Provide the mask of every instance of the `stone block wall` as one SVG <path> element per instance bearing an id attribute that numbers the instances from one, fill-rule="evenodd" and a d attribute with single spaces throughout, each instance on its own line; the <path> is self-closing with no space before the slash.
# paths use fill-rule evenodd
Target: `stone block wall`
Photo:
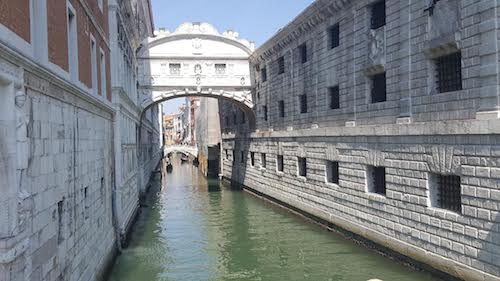
<path id="1" fill-rule="evenodd" d="M 500 280 L 500 176 L 495 172 L 500 168 L 499 153 L 499 96 L 500 74 L 494 65 L 498 65 L 500 50 L 496 43 L 499 33 L 497 13 L 500 9 L 499 1 L 442 0 L 438 2 L 385 0 L 385 25 L 371 29 L 372 5 L 381 2 L 375 0 L 343 1 L 318 0 L 251 55 L 252 73 L 256 91 L 252 94 L 258 123 L 253 132 L 239 122 L 240 110 L 226 102 L 221 104 L 221 122 L 223 130 L 224 171 L 224 177 L 302 210 L 444 272 L 468 280 Z M 436 58 L 460 52 L 461 89 L 443 92 L 438 91 Z M 460 212 L 437 208 L 433 202 L 436 188 L 435 178 L 441 176 L 460 176 Z M 386 194 L 376 194 L 370 191 L 371 172 L 369 167 L 385 167 Z M 371 102 L 372 76 L 385 72 L 386 100 L 381 102 Z M 328 161 L 339 162 L 339 182 L 334 184 L 327 181 Z M 330 88 L 338 86 L 340 108 L 330 109 Z M 339 45 L 332 46 L 331 28 L 339 24 Z M 306 158 L 305 177 L 299 176 L 299 158 Z M 307 100 L 307 113 L 301 113 L 300 105 L 303 94 Z M 277 155 L 283 155 L 283 172 L 277 170 Z M 301 47 L 306 46 L 307 61 L 303 62 Z M 266 166 L 260 162 L 262 152 L 266 155 Z M 283 117 L 280 111 L 280 100 L 284 103 Z M 255 165 L 249 162 L 253 151 Z M 283 58 L 285 68 L 279 68 Z"/>

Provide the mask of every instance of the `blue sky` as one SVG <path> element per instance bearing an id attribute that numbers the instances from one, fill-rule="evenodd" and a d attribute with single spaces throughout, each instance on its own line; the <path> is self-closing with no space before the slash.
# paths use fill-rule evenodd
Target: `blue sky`
<path id="1" fill-rule="evenodd" d="M 244 1 L 240 0 L 152 0 L 155 28 L 165 27 L 172 32 L 177 26 L 184 22 L 207 22 L 212 24 L 221 32 L 230 29 L 237 31 L 241 37 L 255 42 L 257 47 L 263 43 L 294 18 L 303 10 L 315 0 L 248 0 Z M 163 104 L 165 113 L 177 112 L 178 107 L 184 102 L 180 98 Z"/>

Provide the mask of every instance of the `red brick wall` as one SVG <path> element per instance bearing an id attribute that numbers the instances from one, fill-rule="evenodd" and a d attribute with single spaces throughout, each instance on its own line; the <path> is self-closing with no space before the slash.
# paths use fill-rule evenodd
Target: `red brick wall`
<path id="1" fill-rule="evenodd" d="M 47 0 L 47 11 L 48 15 L 47 19 L 48 35 L 48 55 L 49 61 L 59 66 L 66 71 L 69 69 L 68 60 L 67 17 L 67 10 L 66 0 Z"/>
<path id="2" fill-rule="evenodd" d="M 27 42 L 29 43 L 31 42 L 30 21 L 30 9 L 29 0 L 0 0 L 0 24 L 4 25 L 15 33 Z"/>

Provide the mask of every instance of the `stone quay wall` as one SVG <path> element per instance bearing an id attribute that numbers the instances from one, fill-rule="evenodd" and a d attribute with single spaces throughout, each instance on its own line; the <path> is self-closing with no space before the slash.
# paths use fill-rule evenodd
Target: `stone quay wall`
<path id="1" fill-rule="evenodd" d="M 247 126 L 237 107 L 222 102 L 221 113 L 223 137 L 224 177 L 325 220 L 411 258 L 454 276 L 468 280 L 500 280 L 500 193 L 499 60 L 499 1 L 474 1 L 456 0 L 424 1 L 386 0 L 381 13 L 381 0 L 335 1 L 318 0 L 264 44 L 251 56 L 252 78 L 255 85 L 253 96 L 257 117 L 255 130 Z M 436 194 L 444 189 L 436 180 L 445 177 L 459 180 L 458 212 L 436 205 Z M 460 87 L 444 91 L 438 74 L 440 60 L 451 54 L 461 57 L 455 63 L 454 74 L 459 73 Z M 384 168 L 385 195 L 372 191 L 375 167 Z M 375 79 L 384 73 L 384 97 L 380 100 L 371 96 L 380 81 Z M 338 181 L 330 183 L 331 163 L 338 163 Z M 450 70 L 450 65 L 444 65 L 445 72 Z"/>

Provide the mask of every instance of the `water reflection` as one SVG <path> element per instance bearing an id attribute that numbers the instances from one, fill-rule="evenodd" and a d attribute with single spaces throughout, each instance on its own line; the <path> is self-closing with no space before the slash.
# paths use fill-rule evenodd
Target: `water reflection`
<path id="1" fill-rule="evenodd" d="M 110 277 L 111 281 L 146 280 L 326 280 L 359 280 L 363 281 L 375 278 L 383 280 L 413 281 L 418 280 L 438 280 L 429 274 L 410 270 L 323 229 L 315 225 L 307 223 L 284 210 L 252 196 L 242 191 L 229 188 L 215 179 L 206 180 L 193 165 L 174 163 L 173 173 L 163 175 L 162 182 L 153 186 L 147 205 L 132 232 L 129 246 L 117 260 Z"/>

